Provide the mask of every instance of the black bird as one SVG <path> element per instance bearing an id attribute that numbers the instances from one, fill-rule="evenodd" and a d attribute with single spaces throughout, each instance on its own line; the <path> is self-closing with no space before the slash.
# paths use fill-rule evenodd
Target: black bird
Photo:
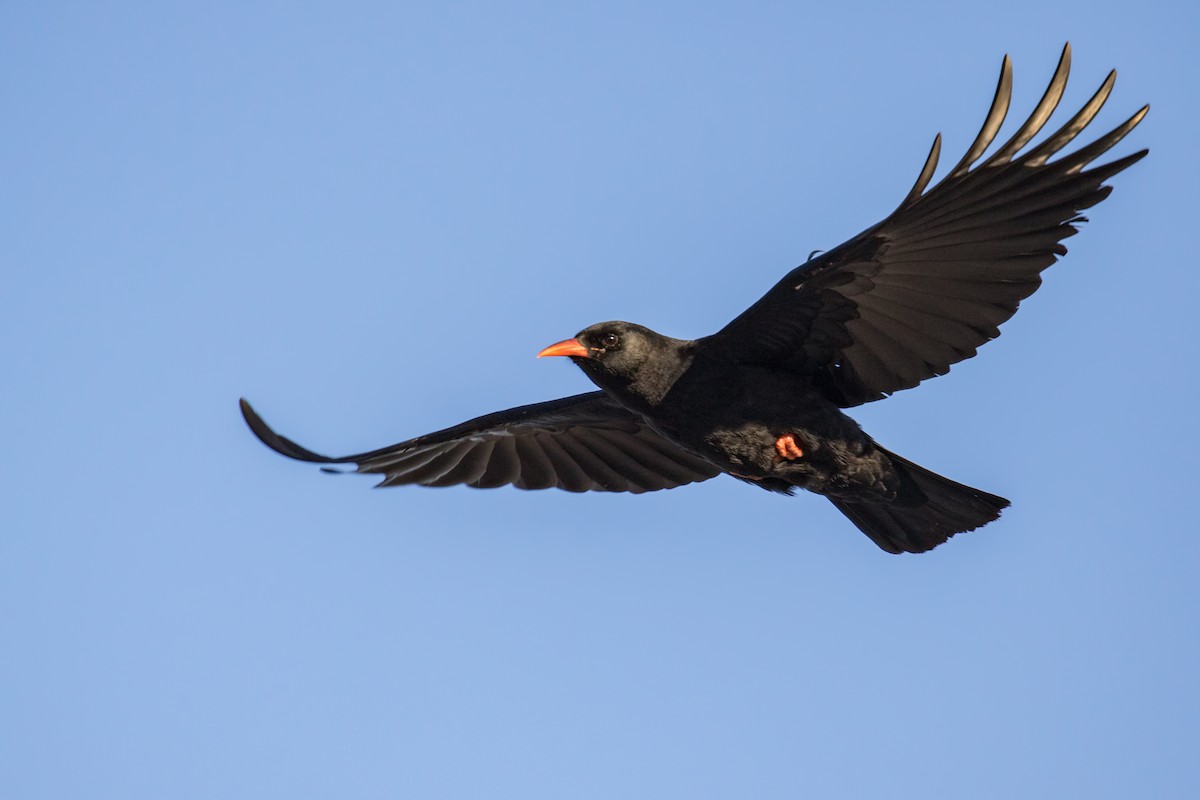
<path id="1" fill-rule="evenodd" d="M 997 519 L 1008 500 L 946 479 L 882 448 L 840 409 L 874 401 L 948 371 L 951 365 L 971 357 L 1040 285 L 1040 272 L 1067 252 L 1061 241 L 1076 233 L 1081 211 L 1099 203 L 1112 190 L 1102 182 L 1143 158 L 1146 150 L 1085 170 L 1143 120 L 1148 106 L 1096 141 L 1051 162 L 1092 120 L 1111 94 L 1115 70 L 1079 112 L 1040 144 L 1027 148 L 1061 100 L 1071 62 L 1069 43 L 1039 104 L 1011 138 L 981 162 L 1006 117 L 1011 95 L 1011 63 L 1006 55 L 990 111 L 975 141 L 949 174 L 927 192 L 940 152 L 940 133 L 912 189 L 890 217 L 792 271 L 747 310 L 711 337 L 681 341 L 628 322 L 602 322 L 541 351 L 538 356 L 569 356 L 601 390 L 502 411 L 371 452 L 332 459 L 312 452 L 273 432 L 243 399 L 240 408 L 251 430 L 269 448 L 294 459 L 325 464 L 356 464 L 358 472 L 383 474 L 382 486 L 401 485 L 548 488 L 582 491 L 645 492 L 701 481 L 725 473 L 771 491 L 789 494 L 797 487 L 823 494 L 878 546 L 891 553 L 927 551 L 959 532 L 970 531 Z"/>

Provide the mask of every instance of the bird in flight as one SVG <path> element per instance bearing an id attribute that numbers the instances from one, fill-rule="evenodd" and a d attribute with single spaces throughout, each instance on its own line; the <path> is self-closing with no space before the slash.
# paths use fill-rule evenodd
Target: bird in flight
<path id="1" fill-rule="evenodd" d="M 972 356 L 1040 285 L 1040 273 L 1067 252 L 1061 241 L 1076 233 L 1082 211 L 1102 201 L 1112 189 L 1102 183 L 1142 158 L 1147 149 L 1088 169 L 1141 121 L 1149 106 L 1094 141 L 1055 159 L 1091 122 L 1113 90 L 1115 70 L 1070 121 L 1036 145 L 1029 146 L 1059 105 L 1070 69 L 1069 43 L 1040 102 L 1012 136 L 984 160 L 1005 119 L 1011 99 L 1011 62 L 1006 55 L 994 99 L 979 134 L 958 163 L 930 189 L 942 146 L 939 133 L 913 187 L 892 214 L 848 241 L 792 270 L 754 304 L 716 333 L 696 340 L 675 339 L 633 323 L 617 321 L 595 324 L 537 354 L 570 358 L 600 390 L 502 411 L 370 452 L 336 458 L 319 455 L 272 431 L 243 398 L 240 409 L 252 432 L 269 448 L 292 459 L 328 465 L 354 464 L 357 472 L 383 475 L 380 485 L 500 487 L 637 493 L 672 488 L 725 474 L 772 492 L 790 494 L 799 487 L 825 496 L 878 546 L 889 553 L 922 552 L 997 519 L 1008 500 L 942 477 L 882 447 L 842 410 L 910 388 Z"/>

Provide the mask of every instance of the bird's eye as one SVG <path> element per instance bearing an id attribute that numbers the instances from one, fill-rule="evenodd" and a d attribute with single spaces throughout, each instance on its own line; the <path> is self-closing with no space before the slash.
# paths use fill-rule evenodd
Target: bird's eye
<path id="1" fill-rule="evenodd" d="M 619 345 L 620 339 L 616 334 L 612 333 L 604 334 L 600 339 L 601 346 L 607 349 L 615 348 Z"/>

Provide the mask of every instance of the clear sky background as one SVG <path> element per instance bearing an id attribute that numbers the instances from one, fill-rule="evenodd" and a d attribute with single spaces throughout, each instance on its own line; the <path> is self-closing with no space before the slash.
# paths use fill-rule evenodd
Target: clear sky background
<path id="1" fill-rule="evenodd" d="M 0 9 L 1 458 L 0 611 L 0 794 L 8 798 L 393 798 L 1200 797 L 1200 705 L 1197 375 L 1197 3 L 900 3 L 206 3 L 5 3 Z M 818 496 L 776 497 L 727 478 L 646 496 L 414 488 L 371 491 L 369 478 L 331 477 L 268 452 L 245 430 L 235 404 L 243 394 L 286 436 L 333 455 L 378 447 L 490 411 L 591 389 L 571 363 L 532 356 L 594 321 L 624 317 L 683 338 L 712 333 L 816 248 L 830 248 L 888 213 L 908 191 L 938 130 L 952 164 L 970 143 L 987 109 L 1004 52 L 1015 59 L 1014 118 L 1033 109 L 1068 39 L 1076 52 L 1063 112 L 1074 112 L 1115 66 L 1121 74 L 1094 136 L 1151 102 L 1151 114 L 1114 154 L 1150 147 L 1150 157 L 1113 181 L 1117 188 L 998 340 L 947 376 L 854 413 L 881 442 L 927 467 L 1014 500 L 1001 521 L 922 556 L 887 556 Z"/>

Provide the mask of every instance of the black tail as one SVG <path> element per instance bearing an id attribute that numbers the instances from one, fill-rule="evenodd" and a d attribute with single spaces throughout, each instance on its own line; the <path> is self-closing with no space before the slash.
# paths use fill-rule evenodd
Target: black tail
<path id="1" fill-rule="evenodd" d="M 830 498 L 834 505 L 881 548 L 892 553 L 910 552 L 915 553 L 925 552 L 944 542 L 957 533 L 971 531 L 999 518 L 1001 510 L 1011 505 L 1006 499 L 950 480 L 880 448 L 889 457 L 908 485 L 902 494 L 908 496 L 901 502 L 856 503 Z"/>

